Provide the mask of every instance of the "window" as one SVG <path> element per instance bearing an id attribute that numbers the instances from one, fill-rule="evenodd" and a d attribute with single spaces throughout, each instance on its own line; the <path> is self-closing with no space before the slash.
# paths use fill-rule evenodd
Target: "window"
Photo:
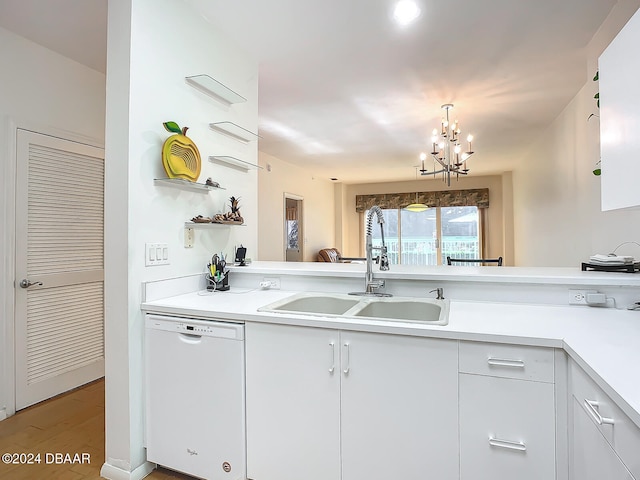
<path id="1" fill-rule="evenodd" d="M 384 219 L 384 235 L 389 257 L 390 264 L 425 265 L 435 265 L 446 264 L 446 257 L 465 258 L 482 258 L 480 210 L 474 206 L 464 206 L 462 207 L 435 207 L 422 212 L 410 212 L 403 209 L 383 209 Z M 374 215 L 373 221 L 372 236 L 374 247 L 382 244 L 380 228 Z M 368 210 L 364 214 L 365 230 Z"/>

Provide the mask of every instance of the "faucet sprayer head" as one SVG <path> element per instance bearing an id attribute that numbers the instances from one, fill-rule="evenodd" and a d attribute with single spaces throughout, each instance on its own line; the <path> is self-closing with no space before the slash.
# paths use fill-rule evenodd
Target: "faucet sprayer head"
<path id="1" fill-rule="evenodd" d="M 377 217 L 377 222 L 381 225 L 381 229 L 384 222 L 384 218 L 382 210 L 379 206 L 372 206 L 369 210 L 367 217 L 367 224 L 366 231 L 367 235 L 372 235 L 372 222 L 374 213 Z"/>

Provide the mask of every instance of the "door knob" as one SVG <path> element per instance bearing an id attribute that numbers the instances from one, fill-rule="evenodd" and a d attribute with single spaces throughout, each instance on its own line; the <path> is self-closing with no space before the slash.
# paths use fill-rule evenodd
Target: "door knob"
<path id="1" fill-rule="evenodd" d="M 41 282 L 32 282 L 27 279 L 23 279 L 19 284 L 21 288 L 28 288 L 34 285 L 41 286 L 44 284 Z"/>

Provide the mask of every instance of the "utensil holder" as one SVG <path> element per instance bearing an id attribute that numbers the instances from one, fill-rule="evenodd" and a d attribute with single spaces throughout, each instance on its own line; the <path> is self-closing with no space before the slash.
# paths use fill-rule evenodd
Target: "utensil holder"
<path id="1" fill-rule="evenodd" d="M 230 288 L 228 281 L 230 272 L 228 271 L 223 274 L 222 278 L 217 282 L 211 275 L 207 274 L 206 279 L 207 277 L 207 291 L 228 291 Z"/>

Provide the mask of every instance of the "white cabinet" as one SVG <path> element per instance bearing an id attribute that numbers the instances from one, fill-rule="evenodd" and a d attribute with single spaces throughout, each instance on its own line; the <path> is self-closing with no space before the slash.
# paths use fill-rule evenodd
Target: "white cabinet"
<path id="1" fill-rule="evenodd" d="M 575 362 L 571 362 L 569 371 L 570 375 L 570 402 L 572 423 L 570 427 L 570 476 L 572 480 L 587 480 L 605 478 L 613 480 L 635 478 L 640 478 L 640 430 L 596 383 Z M 598 476 L 600 472 L 612 472 L 605 475 Z"/>
<path id="2" fill-rule="evenodd" d="M 555 478 L 555 437 L 554 384 L 465 374 L 460 374 L 460 426 L 461 480 L 504 479 L 535 480 Z"/>
<path id="3" fill-rule="evenodd" d="M 460 372 L 487 376 L 554 383 L 554 349 L 519 345 L 514 345 L 480 342 L 460 342 L 460 362 L 459 366 Z"/>
<path id="4" fill-rule="evenodd" d="M 458 478 L 457 391 L 457 342 L 425 338 L 350 332 L 341 332 L 342 378 L 341 426 L 342 430 L 342 480 L 376 480 L 429 478 L 446 480 Z"/>
<path id="5" fill-rule="evenodd" d="M 633 480 L 632 476 L 598 429 L 583 406 L 573 396 L 573 423 L 571 445 L 571 480 Z"/>
<path id="6" fill-rule="evenodd" d="M 423 478 L 458 479 L 457 396 L 457 342 L 413 337 L 262 324 L 247 324 L 246 330 L 248 477 L 254 480 L 387 480 L 391 478 Z"/>
<path id="7" fill-rule="evenodd" d="M 247 477 L 256 480 L 340 480 L 340 397 L 339 368 L 337 364 L 339 352 L 339 335 L 337 331 L 288 326 L 249 323 L 245 327 L 247 418 Z"/>
<path id="8" fill-rule="evenodd" d="M 637 160 L 637 153 L 640 149 L 640 89 L 638 85 L 638 76 L 640 72 L 635 54 L 640 43 L 640 10 L 630 20 L 602 54 L 599 60 L 600 126 L 601 160 L 602 175 L 601 180 L 601 202 L 603 211 L 640 205 L 640 191 L 637 187 L 637 179 L 640 175 L 640 164 Z"/>
<path id="9" fill-rule="evenodd" d="M 553 349 L 514 346 L 486 343 L 460 342 L 460 397 L 459 401 L 460 417 L 460 480 L 486 479 L 501 480 L 517 478 L 521 480 L 556 479 L 555 449 L 555 394 L 553 380 Z"/>

